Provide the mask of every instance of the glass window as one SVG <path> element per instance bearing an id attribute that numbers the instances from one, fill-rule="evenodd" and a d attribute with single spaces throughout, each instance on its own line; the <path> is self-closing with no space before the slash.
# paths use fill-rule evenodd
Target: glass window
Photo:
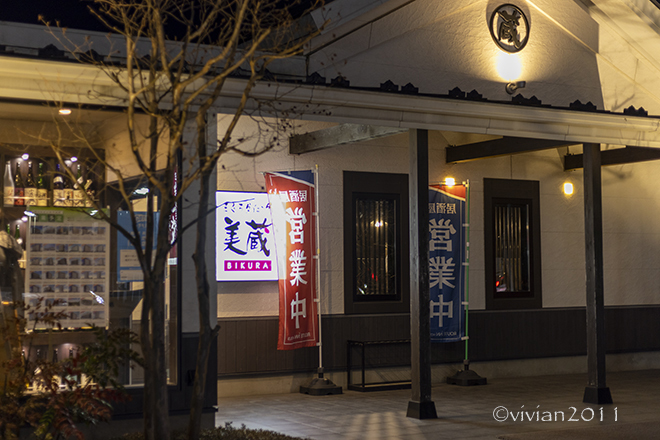
<path id="1" fill-rule="evenodd" d="M 138 264 L 134 249 L 120 233 L 113 229 L 112 236 L 116 251 L 116 257 L 113 261 L 112 284 L 111 297 L 113 306 L 110 310 L 111 325 L 128 327 L 136 333 L 140 333 L 142 313 L 142 296 L 144 283 L 142 272 Z M 178 371 L 177 350 L 178 302 L 177 298 L 179 273 L 178 269 L 177 244 L 170 251 L 165 273 L 164 287 L 165 301 L 165 334 L 168 384 L 176 384 Z M 146 216 L 148 211 L 146 189 L 141 179 L 126 179 L 123 185 L 130 190 L 130 201 L 142 234 L 146 233 Z M 126 202 L 113 185 L 110 189 L 109 196 L 113 214 L 117 222 L 132 232 L 131 220 Z M 142 385 L 144 381 L 144 371 L 139 365 L 129 369 L 127 365 L 120 373 L 125 385 Z M 157 222 L 161 214 L 158 210 L 159 193 L 154 194 L 154 221 Z M 137 343 L 132 349 L 140 352 L 140 347 Z M 170 223 L 177 222 L 171 218 Z"/>
<path id="2" fill-rule="evenodd" d="M 529 206 L 526 204 L 496 203 L 494 216 L 495 238 L 495 287 L 497 293 L 510 293 L 517 292 L 530 293 L 530 249 Z"/>
<path id="3" fill-rule="evenodd" d="M 129 203 L 137 214 L 138 229 L 142 229 L 147 215 L 146 193 L 138 177 L 124 180 L 124 188 L 131 197 L 124 201 L 115 184 L 105 182 L 105 150 L 101 149 L 94 156 L 84 150 L 62 148 L 63 164 L 47 150 L 37 146 L 7 144 L 0 147 L 0 163 L 4 164 L 3 186 L 14 186 L 6 194 L 0 207 L 0 224 L 22 248 L 22 255 L 17 261 L 19 268 L 10 280 L 0 275 L 2 295 L 13 294 L 12 300 L 24 299 L 26 305 L 25 324 L 29 335 L 22 339 L 22 353 L 29 362 L 40 360 L 62 361 L 75 356 L 79 348 L 92 342 L 94 334 L 89 331 L 90 326 L 109 329 L 128 328 L 139 334 L 144 281 L 134 250 L 111 225 L 95 214 L 97 207 L 105 207 L 113 220 L 121 222 L 122 214 L 127 214 Z M 165 330 L 169 383 L 176 384 L 178 376 L 178 329 L 180 273 L 176 245 L 170 251 L 165 274 Z M 125 385 L 140 385 L 145 382 L 142 367 L 125 364 L 120 367 L 118 381 Z M 44 322 L 40 314 L 47 310 L 56 315 L 56 321 L 65 331 L 52 340 L 49 329 L 54 325 Z M 178 228 L 176 218 L 172 215 L 169 222 Z M 69 178 L 65 166 L 69 168 L 75 180 Z M 27 161 L 20 156 L 24 153 L 32 155 Z M 125 226 L 132 231 L 130 218 Z M 130 348 L 140 351 L 138 344 Z M 26 197 L 24 189 L 31 189 Z"/>
<path id="4" fill-rule="evenodd" d="M 396 295 L 397 268 L 396 259 L 396 200 L 383 198 L 365 197 L 357 197 L 355 201 L 355 220 L 356 240 L 355 245 L 356 261 L 355 292 L 358 297 L 385 295 Z"/>
<path id="5" fill-rule="evenodd" d="M 541 261 L 539 181 L 492 179 L 485 178 L 484 183 L 484 233 L 486 304 L 487 309 L 501 310 L 542 307 L 541 286 Z"/>
<path id="6" fill-rule="evenodd" d="M 344 171 L 344 297 L 345 313 L 393 313 L 409 311 L 409 258 L 407 234 L 408 230 L 408 176 L 403 174 L 368 173 Z"/>

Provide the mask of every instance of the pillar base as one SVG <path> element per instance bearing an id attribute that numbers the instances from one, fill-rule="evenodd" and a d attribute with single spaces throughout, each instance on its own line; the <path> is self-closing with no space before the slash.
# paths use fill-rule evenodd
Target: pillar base
<path id="1" fill-rule="evenodd" d="M 433 401 L 421 402 L 409 401 L 408 407 L 406 416 L 409 417 L 419 419 L 436 419 L 437 415 L 435 405 Z"/>
<path id="2" fill-rule="evenodd" d="M 610 391 L 609 387 L 598 387 L 586 386 L 583 401 L 584 403 L 599 404 L 612 404 L 613 402 Z"/>

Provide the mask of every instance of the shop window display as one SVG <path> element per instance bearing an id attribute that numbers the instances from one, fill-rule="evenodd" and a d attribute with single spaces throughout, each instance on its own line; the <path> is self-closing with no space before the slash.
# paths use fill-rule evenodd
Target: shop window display
<path id="1" fill-rule="evenodd" d="M 71 353 L 93 341 L 92 327 L 111 329 L 122 327 L 139 333 L 141 314 L 142 279 L 138 276 L 128 280 L 118 279 L 118 233 L 93 210 L 103 207 L 115 221 L 119 212 L 127 210 L 126 202 L 109 188 L 104 181 L 104 171 L 99 162 L 85 156 L 72 160 L 72 153 L 61 166 L 43 147 L 12 146 L 8 148 L 0 147 L 0 161 L 5 164 L 3 180 L 3 199 L 0 215 L 3 229 L 21 251 L 16 253 L 17 269 L 23 278 L 3 290 L 3 298 L 13 289 L 30 309 L 25 315 L 28 331 L 33 332 L 32 347 L 22 347 L 25 357 L 35 358 L 37 350 L 49 359 L 64 360 Z M 166 290 L 168 315 L 166 327 L 170 365 L 168 371 L 171 384 L 176 381 L 178 306 L 174 300 L 178 278 L 176 254 L 173 250 L 167 269 Z M 38 304 L 60 314 L 61 329 L 39 323 L 33 310 Z M 140 368 L 131 368 L 127 365 L 120 373 L 119 382 L 128 385 L 142 385 L 144 376 Z M 135 194 L 131 201 L 134 209 L 141 210 L 145 194 Z M 140 350 L 136 343 L 131 349 Z M 23 155 L 23 150 L 32 153 Z"/>

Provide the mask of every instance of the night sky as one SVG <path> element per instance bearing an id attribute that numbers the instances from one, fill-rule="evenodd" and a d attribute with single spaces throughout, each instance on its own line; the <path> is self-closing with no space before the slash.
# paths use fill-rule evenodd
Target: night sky
<path id="1" fill-rule="evenodd" d="M 22 0 L 19 2 L 12 2 L 11 7 L 2 8 L 2 12 L 0 12 L 0 21 L 9 21 L 32 24 L 41 24 L 38 18 L 40 14 L 53 25 L 59 20 L 61 27 L 67 27 L 95 31 L 107 31 L 107 28 L 92 16 L 88 13 L 86 4 L 93 3 L 85 0 Z"/>
<path id="2" fill-rule="evenodd" d="M 56 20 L 60 22 L 60 26 L 65 27 L 85 30 L 106 32 L 107 28 L 88 12 L 87 5 L 93 4 L 93 0 L 21 0 L 13 2 L 9 8 L 6 0 L 1 2 L 5 7 L 1 8 L 0 21 L 8 21 L 32 24 L 42 24 L 39 20 L 39 15 L 43 15 L 45 19 L 54 25 Z M 305 10 L 305 6 L 291 6 L 294 2 L 290 0 L 281 0 L 281 4 L 291 7 L 291 12 L 296 15 Z M 303 4 L 311 4 L 310 0 L 304 0 Z M 332 0 L 325 0 L 326 5 Z"/>

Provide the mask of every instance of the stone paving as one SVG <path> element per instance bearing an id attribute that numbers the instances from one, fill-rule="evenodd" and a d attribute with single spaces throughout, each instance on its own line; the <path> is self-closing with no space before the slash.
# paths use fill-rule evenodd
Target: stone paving
<path id="1" fill-rule="evenodd" d="M 322 440 L 357 439 L 506 439 L 598 438 L 602 439 L 615 438 L 660 439 L 660 369 L 628 372 L 608 373 L 607 380 L 614 402 L 610 405 L 589 405 L 582 402 L 584 388 L 587 382 L 586 375 L 569 375 L 492 379 L 484 386 L 463 387 L 443 384 L 433 387 L 433 397 L 439 419 L 419 420 L 406 417 L 407 404 L 410 399 L 410 390 L 367 392 L 344 391 L 342 395 L 312 396 L 297 393 L 243 397 L 219 398 L 216 426 L 229 422 L 238 427 L 244 424 L 248 427 L 275 431 L 298 437 Z M 497 421 L 495 416 L 506 420 Z"/>

